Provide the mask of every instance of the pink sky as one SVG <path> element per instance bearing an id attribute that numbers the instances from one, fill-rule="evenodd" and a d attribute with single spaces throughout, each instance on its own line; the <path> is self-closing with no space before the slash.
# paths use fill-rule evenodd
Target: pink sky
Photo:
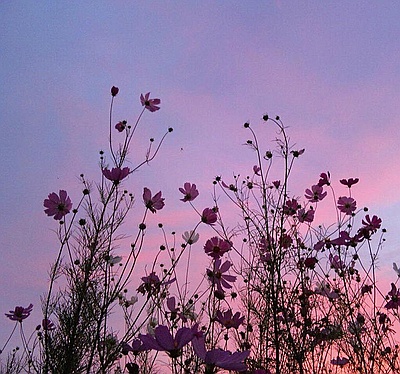
<path id="1" fill-rule="evenodd" d="M 361 180 L 354 191 L 360 206 L 367 205 L 382 218 L 388 231 L 387 243 L 379 265 L 384 269 L 400 259 L 398 230 L 400 222 L 399 172 L 400 146 L 400 47 L 400 5 L 387 1 L 372 3 L 353 1 L 313 2 L 249 1 L 134 1 L 98 1 L 94 6 L 87 2 L 1 2 L 0 7 L 0 48 L 2 56 L 0 118 L 1 133 L 0 244 L 2 259 L 0 263 L 0 313 L 32 302 L 39 317 L 39 296 L 46 291 L 47 269 L 56 256 L 57 243 L 52 231 L 56 224 L 44 215 L 42 204 L 48 193 L 65 188 L 77 200 L 80 188 L 77 176 L 82 172 L 94 179 L 98 174 L 98 150 L 107 148 L 109 89 L 113 84 L 120 87 L 114 118 L 134 120 L 140 109 L 139 93 L 150 91 L 162 100 L 162 110 L 153 114 L 147 112 L 138 135 L 144 139 L 151 137 L 160 138 L 168 127 L 174 128 L 156 161 L 131 178 L 129 188 L 140 196 L 144 185 L 155 191 L 162 189 L 166 198 L 166 208 L 157 218 L 179 233 L 189 229 L 184 223 L 190 218 L 189 209 L 182 210 L 177 189 L 187 180 L 196 183 L 201 189 L 199 206 L 209 206 L 211 201 L 211 181 L 217 174 L 227 177 L 251 164 L 249 152 L 241 145 L 248 138 L 241 125 L 249 119 L 256 127 L 264 113 L 279 114 L 289 129 L 290 137 L 307 152 L 298 162 L 293 183 L 293 192 L 300 194 L 318 179 L 320 172 L 329 170 L 335 179 L 357 177 Z M 13 326 L 5 317 L 0 319 L 0 345 Z M 145 145 L 138 144 L 131 161 L 139 160 Z"/>

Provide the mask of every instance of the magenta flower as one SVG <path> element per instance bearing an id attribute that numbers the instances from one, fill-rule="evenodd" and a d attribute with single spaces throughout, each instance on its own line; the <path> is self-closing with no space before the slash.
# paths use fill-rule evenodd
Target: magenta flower
<path id="1" fill-rule="evenodd" d="M 29 306 L 25 308 L 21 306 L 16 306 L 14 310 L 15 311 L 9 311 L 9 313 L 5 313 L 5 314 L 10 320 L 15 321 L 21 322 L 25 319 L 28 318 L 33 309 L 33 304 L 30 304 Z"/>
<path id="2" fill-rule="evenodd" d="M 106 168 L 102 169 L 102 173 L 106 179 L 110 180 L 111 181 L 116 185 L 120 183 L 120 181 L 121 181 L 129 175 L 130 171 L 129 167 L 125 167 L 122 169 L 118 167 L 117 168 L 113 168 L 110 170 Z"/>
<path id="3" fill-rule="evenodd" d="M 323 187 L 325 185 L 329 186 L 330 184 L 330 173 L 328 172 L 326 173 L 321 173 L 320 175 L 320 179 L 318 183 L 318 186 Z"/>
<path id="4" fill-rule="evenodd" d="M 326 197 L 327 196 L 327 192 L 324 192 L 322 187 L 318 185 L 314 185 L 311 187 L 311 191 L 310 189 L 306 189 L 305 193 L 305 197 L 312 202 L 316 202 L 320 201 Z"/>
<path id="5" fill-rule="evenodd" d="M 372 294 L 372 292 L 373 286 L 371 285 L 363 285 L 361 288 L 361 294 L 363 295 L 368 294 L 366 293 Z"/>
<path id="6" fill-rule="evenodd" d="M 195 325 L 191 328 L 183 327 L 177 330 L 175 337 L 173 337 L 167 326 L 160 325 L 155 328 L 154 333 L 154 338 L 151 334 L 144 335 L 140 334 L 139 337 L 143 344 L 145 349 L 149 350 L 153 349 L 159 351 L 166 351 L 171 358 L 176 358 L 181 356 L 183 347 L 193 340 L 198 329 L 198 325 Z"/>
<path id="7" fill-rule="evenodd" d="M 125 130 L 127 123 L 127 121 L 123 120 L 125 121 L 121 121 L 116 124 L 115 127 L 119 132 L 121 132 Z"/>
<path id="8" fill-rule="evenodd" d="M 218 291 L 223 292 L 223 287 L 227 289 L 232 288 L 232 285 L 228 282 L 232 283 L 236 281 L 236 277 L 228 274 L 223 274 L 228 271 L 232 264 L 228 261 L 225 261 L 221 266 L 221 259 L 217 258 L 214 263 L 213 270 L 207 269 L 207 275 L 212 284 L 215 285 Z"/>
<path id="9" fill-rule="evenodd" d="M 359 178 L 354 178 L 356 179 L 350 178 L 348 179 L 342 179 L 341 178 L 340 183 L 348 187 L 349 188 L 351 188 L 351 186 L 359 182 Z"/>
<path id="10" fill-rule="evenodd" d="M 374 215 L 371 219 L 369 215 L 366 215 L 364 219 L 363 218 L 362 223 L 365 227 L 367 229 L 373 232 L 376 232 L 381 226 L 382 220 L 375 215 Z"/>
<path id="11" fill-rule="evenodd" d="M 329 257 L 330 264 L 333 269 L 338 270 L 343 270 L 345 266 L 343 262 L 338 255 L 334 255 L 330 254 Z"/>
<path id="12" fill-rule="evenodd" d="M 215 320 L 228 329 L 231 328 L 238 329 L 240 325 L 242 325 L 244 321 L 245 317 L 244 316 L 240 317 L 240 312 L 236 312 L 233 316 L 233 313 L 231 309 L 230 309 L 222 313 L 220 310 L 217 311 Z"/>
<path id="13" fill-rule="evenodd" d="M 143 94 L 141 94 L 140 99 L 142 106 L 143 106 L 151 112 L 154 112 L 160 109 L 159 105 L 161 101 L 160 99 L 151 99 L 149 98 L 150 94 L 150 92 L 147 92 L 144 97 Z"/>
<path id="14" fill-rule="evenodd" d="M 197 189 L 195 184 L 192 184 L 188 182 L 184 183 L 184 188 L 179 188 L 179 191 L 184 194 L 184 198 L 179 200 L 186 202 L 192 201 L 199 195 L 199 191 Z"/>
<path id="15" fill-rule="evenodd" d="M 310 209 L 306 212 L 304 208 L 300 208 L 297 213 L 297 217 L 300 223 L 308 222 L 309 223 L 313 222 L 315 213 L 316 212 L 312 209 Z"/>
<path id="16" fill-rule="evenodd" d="M 58 195 L 54 192 L 48 195 L 48 199 L 45 199 L 43 204 L 46 209 L 43 211 L 49 216 L 54 216 L 54 220 L 61 220 L 65 215 L 69 213 L 72 208 L 72 203 L 65 190 L 60 190 Z"/>
<path id="17" fill-rule="evenodd" d="M 258 165 L 254 165 L 253 168 L 253 170 L 254 174 L 260 176 L 260 173 L 261 169 Z"/>
<path id="18" fill-rule="evenodd" d="M 201 220 L 202 222 L 206 224 L 213 225 L 217 220 L 217 215 L 215 211 L 215 208 L 211 209 L 212 208 L 205 208 L 202 213 Z"/>
<path id="19" fill-rule="evenodd" d="M 310 269 L 314 269 L 317 263 L 318 263 L 318 259 L 315 257 L 307 257 L 304 261 L 304 265 L 305 267 Z"/>
<path id="20" fill-rule="evenodd" d="M 299 205 L 296 199 L 292 198 L 294 199 L 289 200 L 288 199 L 283 207 L 283 213 L 287 215 L 293 216 L 296 213 L 300 206 Z"/>
<path id="21" fill-rule="evenodd" d="M 249 356 L 250 352 L 249 350 L 241 352 L 236 352 L 232 353 L 229 351 L 225 351 L 221 349 L 215 349 L 208 351 L 206 350 L 204 337 L 201 333 L 197 333 L 192 342 L 192 344 L 194 351 L 198 357 L 204 361 L 206 365 L 206 372 L 214 372 L 215 367 L 227 370 L 232 370 L 241 372 L 247 370 L 247 366 L 244 362 L 247 357 Z"/>
<path id="22" fill-rule="evenodd" d="M 277 180 L 272 182 L 273 185 L 277 190 L 280 186 L 280 180 Z"/>
<path id="23" fill-rule="evenodd" d="M 111 88 L 111 95 L 114 97 L 118 94 L 119 90 L 119 88 L 114 86 Z"/>
<path id="24" fill-rule="evenodd" d="M 152 198 L 151 193 L 151 192 L 148 188 L 144 188 L 143 198 L 146 208 L 148 208 L 152 213 L 156 213 L 157 210 L 161 210 L 164 206 L 165 205 L 164 201 L 165 199 L 161 197 L 162 194 L 160 190 L 156 195 L 155 194 Z"/>
<path id="25" fill-rule="evenodd" d="M 349 197 L 339 197 L 337 204 L 337 207 L 341 212 L 346 214 L 347 215 L 351 215 L 356 209 L 356 202 L 353 198 Z"/>
<path id="26" fill-rule="evenodd" d="M 217 237 L 213 237 L 207 241 L 204 247 L 205 253 L 214 258 L 215 259 L 222 257 L 224 254 L 231 250 L 232 246 L 232 245 L 229 241 L 221 239 Z"/>
<path id="27" fill-rule="evenodd" d="M 344 357 L 342 358 L 340 358 L 339 356 L 336 358 L 331 360 L 331 364 L 333 365 L 337 365 L 341 367 L 342 367 L 349 363 L 349 359 Z"/>
<path id="28" fill-rule="evenodd" d="M 43 330 L 48 331 L 50 331 L 56 329 L 56 327 L 53 322 L 49 319 L 46 318 L 42 320 L 42 326 Z"/>
<path id="29" fill-rule="evenodd" d="M 388 296 L 390 296 L 390 300 L 388 302 L 385 306 L 386 309 L 398 309 L 398 308 L 400 305 L 400 289 L 397 289 L 394 283 L 391 283 L 391 290 L 392 291 L 388 292 Z"/>
<path id="30" fill-rule="evenodd" d="M 144 295 L 146 292 L 150 295 L 154 294 L 153 295 L 158 293 L 162 285 L 168 285 L 174 282 L 175 278 L 171 280 L 165 282 L 161 282 L 161 281 L 155 272 L 151 272 L 150 275 L 141 278 L 143 282 L 139 287 L 139 288 L 136 290 Z"/>

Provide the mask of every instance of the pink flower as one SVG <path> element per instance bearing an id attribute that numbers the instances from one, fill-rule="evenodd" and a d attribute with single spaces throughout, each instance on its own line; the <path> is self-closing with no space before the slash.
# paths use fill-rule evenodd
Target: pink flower
<path id="1" fill-rule="evenodd" d="M 119 90 L 119 88 L 114 86 L 111 88 L 111 95 L 114 97 L 118 94 Z"/>
<path id="2" fill-rule="evenodd" d="M 359 178 L 354 178 L 356 179 L 350 178 L 348 179 L 342 179 L 341 178 L 340 183 L 348 187 L 349 188 L 351 188 L 351 186 L 359 182 Z"/>
<path id="3" fill-rule="evenodd" d="M 125 121 L 121 121 L 116 124 L 115 127 L 119 132 L 121 132 L 125 130 L 127 123 L 127 121 L 123 120 Z"/>
<path id="4" fill-rule="evenodd" d="M 222 313 L 220 310 L 217 311 L 215 320 L 228 329 L 231 328 L 238 329 L 241 324 L 243 324 L 245 318 L 244 316 L 240 317 L 240 312 L 236 312 L 233 316 L 233 313 L 231 309 L 230 309 Z"/>
<path id="5" fill-rule="evenodd" d="M 206 372 L 214 372 L 214 368 L 217 367 L 227 370 L 239 371 L 240 372 L 247 370 L 247 366 L 244 362 L 247 357 L 249 356 L 250 352 L 249 350 L 241 352 L 236 352 L 232 353 L 229 351 L 225 351 L 221 349 L 213 349 L 209 351 L 206 350 L 204 337 L 201 333 L 197 333 L 192 341 L 192 344 L 195 354 L 205 362 L 206 366 Z"/>
<path id="6" fill-rule="evenodd" d="M 318 186 L 323 187 L 325 185 L 329 186 L 330 184 L 330 173 L 328 172 L 326 173 L 321 173 L 320 175 L 320 179 L 318 183 Z"/>
<path id="7" fill-rule="evenodd" d="M 349 363 L 349 359 L 344 357 L 342 358 L 339 357 L 339 355 L 336 359 L 332 359 L 331 362 L 332 365 L 337 365 L 342 367 Z"/>
<path id="8" fill-rule="evenodd" d="M 183 347 L 193 340 L 199 326 L 195 325 L 191 328 L 183 327 L 177 330 L 175 337 L 173 337 L 167 326 L 160 325 L 155 328 L 154 333 L 154 337 L 148 334 L 144 335 L 140 334 L 139 337 L 143 344 L 145 349 L 153 349 L 159 351 L 166 351 L 171 358 L 176 358 L 181 356 Z"/>
<path id="9" fill-rule="evenodd" d="M 362 223 L 365 227 L 367 229 L 373 232 L 374 232 L 380 228 L 381 226 L 382 220 L 375 215 L 374 215 L 371 219 L 369 215 L 367 215 L 366 214 L 365 219 L 362 220 Z"/>
<path id="10" fill-rule="evenodd" d="M 400 305 L 400 289 L 397 289 L 394 283 L 391 283 L 391 290 L 392 291 L 388 292 L 388 296 L 390 296 L 390 300 L 388 302 L 385 306 L 386 309 L 398 309 L 398 308 Z"/>
<path id="11" fill-rule="evenodd" d="M 29 306 L 25 308 L 21 306 L 16 306 L 14 310 L 15 311 L 9 311 L 9 313 L 5 313 L 5 314 L 10 320 L 15 321 L 21 322 L 25 319 L 28 318 L 33 309 L 33 304 L 30 304 Z"/>
<path id="12" fill-rule="evenodd" d="M 316 212 L 312 209 L 310 209 L 306 212 L 304 208 L 302 208 L 298 210 L 297 215 L 299 222 L 303 223 L 304 222 L 309 222 L 309 223 L 313 222 L 315 213 Z"/>
<path id="13" fill-rule="evenodd" d="M 48 199 L 45 199 L 43 204 L 46 209 L 43 211 L 49 216 L 54 216 L 54 220 L 61 220 L 65 215 L 69 213 L 72 208 L 72 203 L 65 190 L 60 190 L 58 195 L 54 192 L 48 195 Z"/>
<path id="14" fill-rule="evenodd" d="M 231 263 L 229 261 L 225 261 L 221 266 L 221 258 L 217 258 L 214 263 L 213 270 L 207 269 L 207 275 L 212 284 L 215 285 L 218 291 L 223 292 L 223 287 L 227 289 L 233 288 L 229 282 L 233 283 L 236 281 L 236 277 L 231 275 L 225 274 L 229 269 L 231 267 Z"/>
<path id="15" fill-rule="evenodd" d="M 214 259 L 222 257 L 225 253 L 231 250 L 232 246 L 232 245 L 229 241 L 221 239 L 217 237 L 213 237 L 207 241 L 204 247 L 205 253 L 214 258 Z"/>
<path id="16" fill-rule="evenodd" d="M 300 207 L 296 199 L 292 198 L 294 199 L 289 200 L 288 199 L 283 207 L 283 213 L 290 216 L 294 215 L 299 208 Z"/>
<path id="17" fill-rule="evenodd" d="M 311 188 L 311 191 L 310 189 L 306 189 L 305 193 L 305 197 L 312 202 L 316 202 L 320 201 L 326 197 L 327 196 L 327 192 L 323 192 L 323 188 L 321 186 L 317 185 L 313 185 Z"/>
<path id="18" fill-rule="evenodd" d="M 361 289 L 361 294 L 364 295 L 368 293 L 372 294 L 372 292 L 373 286 L 371 285 L 363 285 Z"/>
<path id="19" fill-rule="evenodd" d="M 334 255 L 330 254 L 329 257 L 330 264 L 333 269 L 338 270 L 343 270 L 345 266 L 343 262 L 338 255 Z"/>
<path id="20" fill-rule="evenodd" d="M 351 215 L 356 209 L 356 202 L 353 198 L 349 197 L 339 197 L 337 204 L 337 208 L 343 213 L 344 213 L 347 215 Z"/>
<path id="21" fill-rule="evenodd" d="M 217 220 L 217 216 L 216 211 L 215 213 L 216 208 L 205 208 L 202 213 L 201 220 L 202 222 L 206 224 L 213 225 Z"/>
<path id="22" fill-rule="evenodd" d="M 310 269 L 314 269 L 317 263 L 318 263 L 318 259 L 315 257 L 309 257 L 304 260 L 304 265 L 305 267 Z"/>
<path id="23" fill-rule="evenodd" d="M 160 99 L 151 99 L 149 98 L 150 94 L 150 92 L 147 92 L 144 97 L 143 94 L 141 94 L 140 99 L 142 106 L 143 106 L 151 112 L 154 112 L 160 109 L 159 105 L 161 101 Z"/>
<path id="24" fill-rule="evenodd" d="M 137 291 L 143 294 L 143 295 L 147 293 L 150 295 L 153 294 L 153 295 L 158 293 L 162 285 L 163 286 L 168 285 L 174 282 L 175 278 L 171 280 L 165 282 L 161 282 L 161 281 L 154 271 L 150 275 L 141 278 L 143 282 L 139 287 Z"/>
<path id="25" fill-rule="evenodd" d="M 277 190 L 280 186 L 280 180 L 277 180 L 272 182 L 273 185 Z"/>
<path id="26" fill-rule="evenodd" d="M 187 182 L 185 183 L 184 184 L 184 188 L 179 188 L 179 191 L 184 194 L 184 198 L 179 200 L 184 202 L 188 202 L 192 201 L 199 195 L 199 191 L 197 189 L 195 184 L 192 184 L 188 182 Z"/>
<path id="27" fill-rule="evenodd" d="M 122 169 L 118 167 L 117 168 L 113 168 L 110 170 L 106 168 L 105 168 L 101 171 L 105 178 L 111 181 L 116 185 L 120 183 L 120 181 L 121 181 L 129 175 L 130 171 L 129 167 L 125 167 Z"/>
<path id="28" fill-rule="evenodd" d="M 151 192 L 148 188 L 144 188 L 143 198 L 146 208 L 148 208 L 152 213 L 156 213 L 157 210 L 161 210 L 164 206 L 165 205 L 164 201 L 165 199 L 161 197 L 162 194 L 160 190 L 156 195 L 155 194 L 152 198 L 151 193 Z"/>
<path id="29" fill-rule="evenodd" d="M 260 173 L 261 169 L 258 165 L 254 165 L 253 168 L 253 170 L 254 174 L 260 176 Z"/>

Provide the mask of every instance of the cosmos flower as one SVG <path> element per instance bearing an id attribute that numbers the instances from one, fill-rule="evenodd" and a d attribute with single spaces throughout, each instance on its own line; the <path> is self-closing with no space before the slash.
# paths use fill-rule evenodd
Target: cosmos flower
<path id="1" fill-rule="evenodd" d="M 119 122 L 115 125 L 115 129 L 116 129 L 120 132 L 124 131 L 126 127 L 127 123 L 128 122 L 124 120 Z"/>
<path id="2" fill-rule="evenodd" d="M 356 202 L 353 198 L 349 197 L 339 197 L 337 204 L 337 209 L 338 207 L 339 211 L 347 215 L 351 215 L 356 209 Z"/>
<path id="3" fill-rule="evenodd" d="M 397 289 L 396 285 L 393 283 L 391 283 L 391 291 L 388 292 L 388 296 L 390 296 L 390 300 L 386 303 L 385 308 L 388 309 L 395 309 L 397 310 L 400 305 L 400 289 Z"/>
<path id="4" fill-rule="evenodd" d="M 121 169 L 122 168 L 116 167 L 118 168 L 113 168 L 110 170 L 106 168 L 102 169 L 102 173 L 106 179 L 110 180 L 111 181 L 116 185 L 120 183 L 120 181 L 121 181 L 129 175 L 130 171 L 129 167 L 125 167 Z"/>
<path id="5" fill-rule="evenodd" d="M 230 283 L 236 282 L 236 276 L 228 275 L 230 274 L 225 274 L 229 269 L 232 265 L 230 261 L 225 261 L 221 266 L 221 259 L 217 258 L 214 263 L 213 270 L 207 269 L 207 275 L 211 283 L 215 285 L 218 291 L 223 292 L 223 287 L 227 289 L 233 288 Z"/>
<path id="6" fill-rule="evenodd" d="M 330 184 L 330 173 L 328 172 L 326 173 L 321 173 L 320 175 L 320 179 L 318 183 L 318 186 L 323 187 L 325 185 L 329 186 Z"/>
<path id="7" fill-rule="evenodd" d="M 381 226 L 382 220 L 378 217 L 376 215 L 372 216 L 372 218 L 368 215 L 366 215 L 364 219 L 363 218 L 362 223 L 365 227 L 367 229 L 373 232 L 376 232 Z"/>
<path id="8" fill-rule="evenodd" d="M 209 208 L 205 208 L 202 213 L 201 220 L 202 222 L 206 224 L 213 225 L 217 220 L 217 215 L 215 211 L 214 210 L 216 209 Z"/>
<path id="9" fill-rule="evenodd" d="M 16 306 L 14 310 L 15 311 L 9 311 L 9 313 L 5 313 L 5 314 L 10 320 L 15 321 L 21 322 L 25 319 L 28 318 L 33 309 L 33 304 L 30 304 L 29 306 L 25 308 L 21 306 Z"/>
<path id="10" fill-rule="evenodd" d="M 143 94 L 141 94 L 140 99 L 142 106 L 143 106 L 148 110 L 151 112 L 154 112 L 160 109 L 160 108 L 158 105 L 160 104 L 161 100 L 157 98 L 155 99 L 151 99 L 149 98 L 150 94 L 150 91 L 143 96 Z"/>
<path id="11" fill-rule="evenodd" d="M 297 212 L 297 217 L 300 223 L 308 222 L 309 223 L 313 222 L 314 218 L 315 212 L 312 208 L 307 211 L 306 212 L 304 208 L 300 208 Z"/>
<path id="12" fill-rule="evenodd" d="M 287 215 L 293 216 L 299 208 L 300 207 L 296 199 L 292 198 L 294 199 L 289 200 L 288 199 L 283 207 L 283 213 Z"/>
<path id="13" fill-rule="evenodd" d="M 145 187 L 144 189 L 143 198 L 146 208 L 148 208 L 152 213 L 156 213 L 157 210 L 161 210 L 164 206 L 165 205 L 164 201 L 165 199 L 161 197 L 162 193 L 160 191 L 152 197 L 151 195 L 151 191 L 147 188 Z"/>
<path id="14" fill-rule="evenodd" d="M 184 202 L 188 202 L 192 201 L 199 195 L 199 191 L 197 189 L 195 184 L 192 184 L 188 182 L 185 182 L 183 188 L 179 188 L 179 190 L 183 195 L 184 193 L 184 198 L 179 200 Z"/>
<path id="15" fill-rule="evenodd" d="M 43 211 L 49 216 L 54 216 L 54 220 L 61 220 L 65 215 L 69 213 L 72 208 L 72 204 L 71 200 L 68 196 L 66 191 L 60 190 L 58 195 L 54 192 L 48 195 L 48 199 L 45 199 L 43 204 L 46 209 Z"/>
<path id="16" fill-rule="evenodd" d="M 233 328 L 237 329 L 239 328 L 241 324 L 243 324 L 245 318 L 244 316 L 240 317 L 240 312 L 236 312 L 233 316 L 233 313 L 231 309 L 228 310 L 222 313 L 219 309 L 216 313 L 216 315 L 215 320 L 225 327 L 226 329 Z"/>
<path id="17" fill-rule="evenodd" d="M 349 188 L 351 188 L 351 186 L 359 182 L 359 178 L 354 178 L 356 179 L 350 178 L 348 179 L 342 179 L 341 178 L 340 183 L 348 187 Z"/>
<path id="18" fill-rule="evenodd" d="M 232 245 L 229 241 L 221 239 L 217 237 L 212 237 L 211 239 L 207 240 L 207 241 L 204 247 L 205 253 L 207 254 L 214 259 L 222 257 L 224 254 L 231 250 L 232 246 Z"/>
<path id="19" fill-rule="evenodd" d="M 344 357 L 342 358 L 341 359 L 338 355 L 338 357 L 331 360 L 331 364 L 333 365 L 337 365 L 342 367 L 349 363 L 349 359 Z"/>
<path id="20" fill-rule="evenodd" d="M 51 331 L 55 329 L 56 329 L 56 327 L 52 321 L 50 319 L 46 318 L 42 320 L 42 326 L 43 330 L 47 331 Z"/>
<path id="21" fill-rule="evenodd" d="M 182 236 L 183 240 L 188 244 L 191 245 L 195 243 L 199 240 L 199 234 L 192 230 L 188 231 L 185 231 L 183 235 Z"/>
<path id="22" fill-rule="evenodd" d="M 306 189 L 305 193 L 305 197 L 310 201 L 313 202 L 317 202 L 322 200 L 327 196 L 327 192 L 324 192 L 322 187 L 318 185 L 314 185 L 311 187 L 311 191 L 310 189 Z"/>

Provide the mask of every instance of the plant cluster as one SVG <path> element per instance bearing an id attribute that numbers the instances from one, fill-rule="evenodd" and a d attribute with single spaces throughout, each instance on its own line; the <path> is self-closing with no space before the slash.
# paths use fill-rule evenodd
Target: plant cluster
<path id="1" fill-rule="evenodd" d="M 45 213 L 58 222 L 57 234 L 60 247 L 50 273 L 49 289 L 42 301 L 43 319 L 29 338 L 25 337 L 24 326 L 34 306 L 19 306 L 4 315 L 16 324 L 9 337 L 19 328 L 23 349 L 14 349 L 2 363 L 5 372 L 60 373 L 199 373 L 236 372 L 252 374 L 321 373 L 400 373 L 399 351 L 394 329 L 399 320 L 400 291 L 395 282 L 388 287 L 377 282 L 376 263 L 385 239 L 381 219 L 359 206 L 352 193 L 359 178 L 341 179 L 336 186 L 329 172 L 322 172 L 311 187 L 305 188 L 303 196 L 291 196 L 292 168 L 305 151 L 294 147 L 280 118 L 264 115 L 262 126 L 266 126 L 274 144 L 273 149 L 263 149 L 255 132 L 248 122 L 243 125 L 250 135 L 246 143 L 256 157 L 246 176 L 236 175 L 230 180 L 218 175 L 213 182 L 213 198 L 208 207 L 197 208 L 195 201 L 200 193 L 195 183 L 187 182 L 178 189 L 183 210 L 188 206 L 193 210 L 193 223 L 184 233 L 168 235 L 163 224 L 158 224 L 163 242 L 152 261 L 143 266 L 148 218 L 166 207 L 161 191 L 154 194 L 148 187 L 143 187 L 141 204 L 127 188 L 134 172 L 154 159 L 172 128 L 168 129 L 158 143 L 151 137 L 145 157 L 134 167 L 126 166 L 136 131 L 145 111 L 154 112 L 160 110 L 160 99 L 150 98 L 150 93 L 140 96 L 142 110 L 132 126 L 125 120 L 113 122 L 113 106 L 120 89 L 112 86 L 109 125 L 109 152 L 100 152 L 99 183 L 90 182 L 81 174 L 82 192 L 80 200 L 75 205 L 65 190 L 50 193 L 44 201 Z M 207 265 L 195 268 L 203 276 L 199 284 L 192 283 L 193 251 L 202 252 Z M 316 225 L 319 210 L 324 210 L 330 198 L 334 208 L 332 223 Z M 136 232 L 129 232 L 129 238 L 122 233 L 122 224 L 132 217 L 139 217 Z M 10 338 L 1 350 L 2 356 Z M 396 275 L 400 272 L 394 263 Z"/>

